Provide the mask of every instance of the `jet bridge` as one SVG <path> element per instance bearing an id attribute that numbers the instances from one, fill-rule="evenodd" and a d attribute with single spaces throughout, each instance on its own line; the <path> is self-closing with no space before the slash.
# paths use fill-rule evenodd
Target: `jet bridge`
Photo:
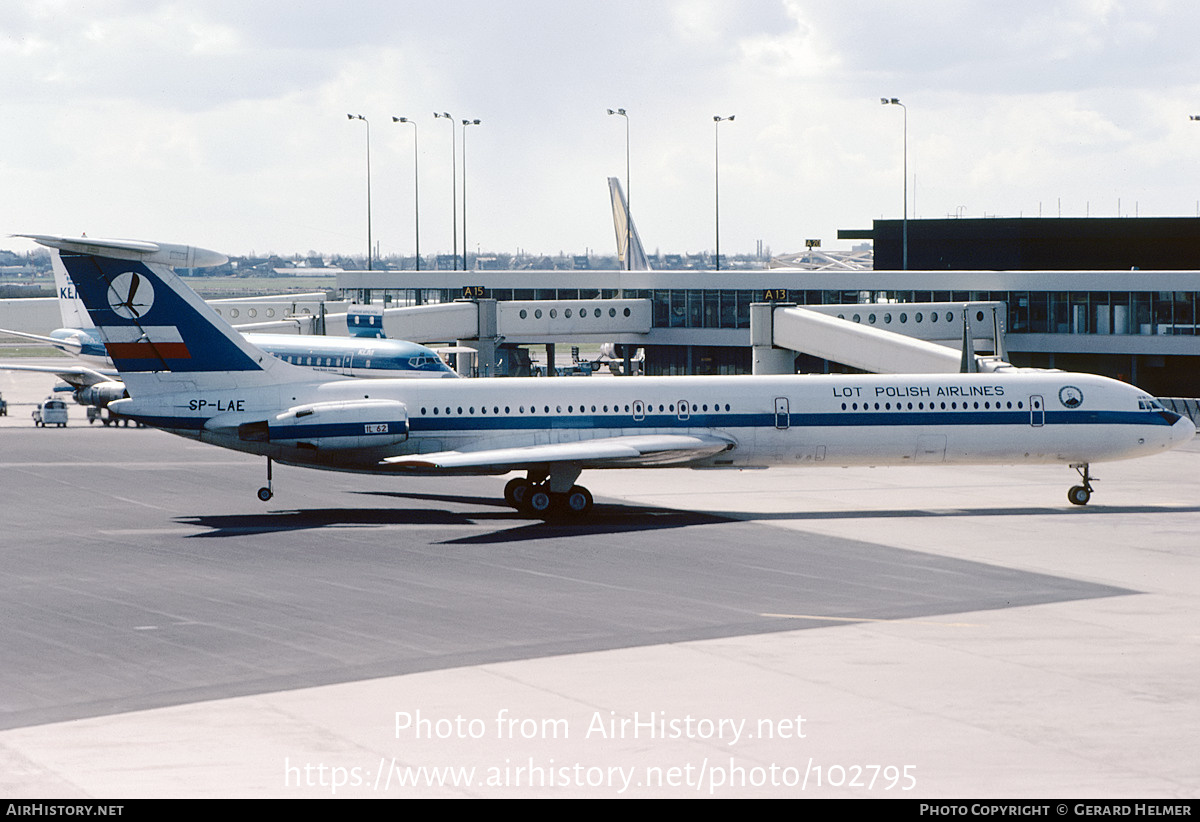
<path id="1" fill-rule="evenodd" d="M 801 307 L 791 304 L 764 303 L 751 305 L 751 336 L 753 351 L 753 371 L 757 374 L 793 373 L 795 351 L 876 373 L 954 373 L 962 371 L 990 371 L 1006 365 L 1003 345 L 1005 306 L 1003 302 L 976 302 L 972 303 L 879 303 Z M 980 342 L 984 343 L 985 357 L 976 352 Z"/>
<path id="2" fill-rule="evenodd" d="M 508 341 L 524 343 L 556 342 L 583 337 L 597 337 L 605 341 L 630 335 L 646 335 L 651 331 L 652 309 L 649 299 L 629 299 L 506 301 L 479 299 L 408 307 L 388 308 L 376 305 L 353 305 L 347 316 L 348 331 L 355 336 L 380 336 L 426 343 L 480 338 L 482 328 L 493 327 L 494 333 Z"/>
<path id="3" fill-rule="evenodd" d="M 326 325 L 327 318 L 338 316 L 329 310 L 344 306 L 342 301 L 328 300 L 324 292 L 312 292 L 300 294 L 289 294 L 213 299 L 207 301 L 214 310 L 238 330 L 245 332 L 309 335 L 331 333 L 338 334 L 335 323 L 332 330 Z"/>
<path id="4" fill-rule="evenodd" d="M 651 330 L 653 319 L 652 301 L 645 299 L 623 299 L 504 301 L 476 299 L 408 307 L 388 308 L 376 305 L 353 305 L 346 316 L 347 329 L 352 336 L 374 337 L 379 336 L 428 344 L 452 342 L 474 353 L 476 361 L 470 370 L 482 374 L 496 373 L 497 351 L 504 345 L 544 344 L 552 361 L 555 343 L 583 340 L 641 346 Z"/>

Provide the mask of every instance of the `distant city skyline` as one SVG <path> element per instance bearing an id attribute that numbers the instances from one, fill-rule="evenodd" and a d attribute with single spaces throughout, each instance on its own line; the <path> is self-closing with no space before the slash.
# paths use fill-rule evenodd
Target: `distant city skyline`
<path id="1" fill-rule="evenodd" d="M 479 260 L 481 271 L 508 267 L 515 262 L 523 265 L 549 259 L 555 266 L 567 268 L 584 260 L 590 269 L 621 269 L 616 252 L 604 253 L 593 249 L 577 252 L 566 250 L 548 254 L 536 254 L 504 250 L 472 252 L 467 257 L 473 266 Z M 295 267 L 298 272 L 317 267 L 342 270 L 366 270 L 366 254 L 325 253 L 314 248 L 304 252 L 281 254 L 271 252 L 260 254 L 252 250 L 244 254 L 229 255 L 229 262 L 240 264 L 249 262 L 258 265 L 270 261 Z M 684 253 L 659 250 L 648 254 L 653 267 L 665 270 L 694 268 L 694 263 L 712 264 L 712 255 L 706 252 Z M 42 246 L 22 252 L 0 249 L 0 267 L 24 265 L 31 256 L 34 263 L 33 269 L 40 275 L 50 276 L 50 250 Z M 375 268 L 414 271 L 414 255 L 398 253 L 373 257 Z M 422 253 L 422 269 L 437 270 L 454 270 L 452 265 L 456 260 L 461 271 L 461 255 Z M 762 262 L 765 266 L 771 259 L 769 248 L 762 254 L 721 254 L 722 260 L 741 264 Z"/>
<path id="2" fill-rule="evenodd" d="M 829 3 L 818 0 L 680 0 L 655 3 L 518 0 L 503 3 L 361 0 L 340 4 L 274 0 L 185 4 L 153 0 L 10 0 L 0 38 L 0 192 L 0 231 L 114 236 L 187 243 L 228 253 L 367 253 L 364 127 L 346 114 L 362 115 L 370 123 L 372 234 L 384 255 L 414 253 L 414 160 L 419 172 L 421 256 L 452 253 L 453 211 L 467 194 L 470 249 L 521 249 L 533 254 L 613 252 L 615 239 L 605 179 L 617 175 L 629 189 L 632 213 L 647 247 L 711 254 L 715 247 L 713 117 L 737 115 L 720 129 L 720 249 L 727 255 L 754 253 L 759 241 L 781 253 L 801 251 L 807 238 L 845 249 L 836 232 L 902 216 L 906 187 L 910 218 L 1009 216 L 1196 216 L 1200 203 L 1200 103 L 1199 6 L 1102 0 L 995 4 L 981 0 Z M 462 174 L 463 120 L 473 120 L 465 179 Z M 0 249 L 29 250 L 29 242 L 0 236 Z M 629 119 L 607 116 L 607 109 L 625 108 Z M 906 177 L 903 115 L 908 126 Z M 906 109 L 879 104 L 896 97 Z"/>

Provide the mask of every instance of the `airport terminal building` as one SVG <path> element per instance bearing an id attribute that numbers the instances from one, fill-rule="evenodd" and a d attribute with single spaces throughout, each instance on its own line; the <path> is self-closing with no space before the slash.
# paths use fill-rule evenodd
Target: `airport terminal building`
<path id="1" fill-rule="evenodd" d="M 727 374 L 751 372 L 750 305 L 764 301 L 826 307 L 847 320 L 901 333 L 911 333 L 920 325 L 928 331 L 941 322 L 948 344 L 960 338 L 961 324 L 914 304 L 992 301 L 1005 303 L 1003 320 L 1008 359 L 1016 365 L 1087 371 L 1130 381 L 1159 396 L 1200 396 L 1200 338 L 1197 334 L 1200 297 L 1200 272 L 1183 270 L 900 271 L 775 269 L 759 271 L 598 271 L 344 272 L 337 279 L 344 296 L 355 302 L 390 308 L 446 303 L 466 297 L 518 304 L 532 323 L 535 302 L 558 326 L 553 332 L 531 326 L 526 333 L 517 321 L 497 330 L 505 345 L 578 344 L 610 342 L 643 349 L 645 374 Z M 812 372 L 844 370 L 839 365 L 797 353 L 797 370 Z M 632 317 L 612 316 L 602 306 L 630 304 L 637 306 Z"/>
<path id="2" fill-rule="evenodd" d="M 813 254 L 797 256 L 792 267 L 749 270 L 506 270 L 340 271 L 336 285 L 352 307 L 345 326 L 333 318 L 342 310 L 331 303 L 311 310 L 329 313 L 331 322 L 312 329 L 332 334 L 355 333 L 354 313 L 374 309 L 380 327 L 367 330 L 394 338 L 470 348 L 481 352 L 479 374 L 518 373 L 510 365 L 528 353 L 540 359 L 539 347 L 613 345 L 614 359 L 641 352 L 641 373 L 654 375 L 751 373 L 756 366 L 750 307 L 763 302 L 811 307 L 855 323 L 961 348 L 963 313 L 970 313 L 970 334 L 979 353 L 991 353 L 992 320 L 960 309 L 964 303 L 995 304 L 1007 360 L 1017 365 L 1092 372 L 1131 382 L 1159 396 L 1200 397 L 1200 218 L 1063 220 L 1035 218 L 1022 220 L 908 220 L 908 271 L 900 270 L 904 229 L 900 220 L 876 221 L 872 229 L 840 232 L 840 238 L 874 241 L 874 268 L 864 268 L 859 254 L 838 260 Z M 45 332 L 59 321 L 54 300 L 4 300 L 7 326 Z M 845 362 L 828 353 L 805 352 L 794 337 L 774 363 L 780 369 L 812 373 L 849 370 Z M 254 312 L 239 317 L 229 308 L 229 320 L 245 322 Z"/>

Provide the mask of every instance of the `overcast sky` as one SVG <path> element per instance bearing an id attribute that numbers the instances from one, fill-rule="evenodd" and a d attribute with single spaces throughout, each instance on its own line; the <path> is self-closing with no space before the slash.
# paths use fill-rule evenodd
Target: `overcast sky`
<path id="1" fill-rule="evenodd" d="M 737 117 L 719 126 L 722 252 L 751 253 L 760 239 L 775 253 L 800 250 L 808 237 L 842 248 L 835 231 L 902 214 L 903 109 L 879 104 L 883 95 L 907 105 L 910 216 L 1116 216 L 1196 216 L 1200 183 L 1200 90 L 1200 3 L 1108 0 L 907 0 L 900 2 L 853 0 L 520 0 L 340 0 L 192 0 L 5 0 L 0 59 L 0 231 L 138 238 L 187 243 L 228 253 L 366 252 L 365 126 L 345 115 L 361 113 L 370 120 L 374 236 L 385 254 L 413 253 L 413 127 L 390 122 L 401 115 L 417 121 L 422 253 L 451 251 L 451 127 L 433 111 L 483 121 L 467 130 L 468 241 L 473 250 L 613 253 L 614 238 L 605 177 L 625 175 L 625 121 L 605 111 L 623 106 L 629 113 L 633 212 L 648 251 L 693 252 L 714 248 L 714 115 Z M 25 251 L 31 244 L 3 237 L 0 247 Z M 461 162 L 463 128 L 455 125 Z"/>

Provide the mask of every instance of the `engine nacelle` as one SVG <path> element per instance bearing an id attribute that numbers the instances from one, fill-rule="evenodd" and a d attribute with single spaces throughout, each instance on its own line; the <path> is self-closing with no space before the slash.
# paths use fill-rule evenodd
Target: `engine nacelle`
<path id="1" fill-rule="evenodd" d="M 111 402 L 129 397 L 124 383 L 117 381 L 107 381 L 74 390 L 73 396 L 76 402 L 82 405 L 105 409 Z"/>
<path id="2" fill-rule="evenodd" d="M 408 418 L 406 405 L 398 400 L 364 400 L 314 403 L 294 407 L 268 420 L 244 423 L 238 426 L 238 437 L 244 441 L 269 443 L 289 446 L 318 448 L 324 450 L 355 449 L 390 446 L 405 441 L 408 436 Z"/>

